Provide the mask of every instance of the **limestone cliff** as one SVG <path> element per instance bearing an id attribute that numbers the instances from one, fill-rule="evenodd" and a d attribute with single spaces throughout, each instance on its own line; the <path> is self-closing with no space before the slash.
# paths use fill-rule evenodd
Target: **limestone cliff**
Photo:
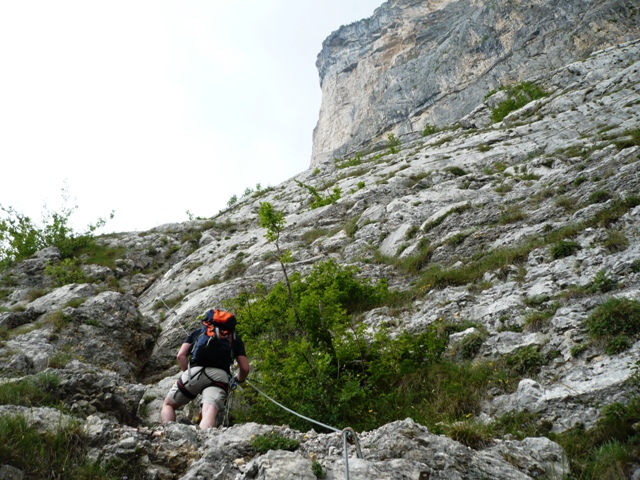
<path id="1" fill-rule="evenodd" d="M 426 123 L 441 126 L 455 122 L 481 104 L 485 94 L 501 85 L 538 77 L 572 61 L 583 59 L 591 52 L 635 38 L 640 28 L 640 5 L 634 0 L 389 0 L 377 9 L 371 17 L 341 28 L 326 39 L 317 60 L 322 92 L 322 102 L 318 122 L 313 134 L 312 166 L 360 149 L 373 140 L 385 137 L 390 131 L 398 135 L 424 130 Z"/>

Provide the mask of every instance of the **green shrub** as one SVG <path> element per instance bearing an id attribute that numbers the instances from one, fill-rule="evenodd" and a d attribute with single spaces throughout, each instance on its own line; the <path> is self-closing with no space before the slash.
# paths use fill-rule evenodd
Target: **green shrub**
<path id="1" fill-rule="evenodd" d="M 463 340 L 460 347 L 460 353 L 463 358 L 468 359 L 472 359 L 476 356 L 483 344 L 486 338 L 486 334 L 480 332 L 470 335 L 466 336 Z"/>
<path id="2" fill-rule="evenodd" d="M 463 176 L 469 174 L 465 170 L 460 167 L 454 166 L 450 166 L 452 167 L 448 167 L 444 169 L 450 173 L 451 173 L 457 177 Z"/>
<path id="3" fill-rule="evenodd" d="M 553 426 L 551 422 L 542 420 L 541 415 L 539 414 L 527 411 L 510 411 L 496 419 L 493 425 L 496 434 L 501 436 L 510 435 L 520 440 L 529 437 L 536 437 L 547 436 Z"/>
<path id="4" fill-rule="evenodd" d="M 327 236 L 328 232 L 326 229 L 314 228 L 306 231 L 302 234 L 301 239 L 304 243 L 307 246 L 311 245 L 314 241 L 325 236 Z"/>
<path id="5" fill-rule="evenodd" d="M 630 268 L 632 272 L 636 273 L 640 272 L 640 258 L 636 259 L 631 263 Z"/>
<path id="6" fill-rule="evenodd" d="M 264 454 L 271 450 L 279 450 L 294 451 L 298 449 L 300 442 L 295 439 L 290 439 L 272 431 L 271 434 L 259 435 L 251 441 L 251 446 L 253 450 L 260 454 Z"/>
<path id="7" fill-rule="evenodd" d="M 317 460 L 314 460 L 312 464 L 312 471 L 315 476 L 319 479 L 323 479 L 327 477 L 327 472 Z"/>
<path id="8" fill-rule="evenodd" d="M 551 247 L 551 252 L 553 259 L 558 259 L 570 256 L 574 254 L 581 249 L 580 244 L 574 241 L 561 240 Z"/>
<path id="9" fill-rule="evenodd" d="M 640 301 L 623 298 L 611 298 L 596 308 L 586 320 L 586 326 L 591 336 L 596 339 L 601 339 L 606 340 L 605 353 L 611 354 L 618 353 L 629 348 L 632 342 L 631 339 L 640 334 Z"/>
<path id="10" fill-rule="evenodd" d="M 581 343 L 575 345 L 571 347 L 570 351 L 571 357 L 575 358 L 579 357 L 582 353 L 588 349 L 588 344 L 586 343 Z"/>
<path id="11" fill-rule="evenodd" d="M 47 264 L 44 271 L 45 276 L 52 277 L 53 287 L 60 287 L 69 284 L 80 283 L 84 283 L 86 280 L 83 272 L 79 266 L 79 260 L 70 258 L 67 258 L 56 264 Z"/>
<path id="12" fill-rule="evenodd" d="M 68 193 L 63 189 L 63 205 L 60 212 L 52 212 L 46 208 L 40 224 L 34 223 L 32 219 L 13 208 L 0 205 L 0 210 L 5 213 L 5 218 L 0 220 L 0 269 L 4 268 L 11 264 L 22 260 L 32 255 L 41 249 L 52 246 L 57 247 L 60 251 L 62 258 L 68 258 L 74 256 L 79 249 L 86 247 L 95 243 L 93 233 L 106 224 L 106 220 L 100 219 L 94 224 L 88 225 L 83 233 L 75 232 L 69 224 L 70 218 L 78 206 L 68 207 Z M 114 218 L 112 213 L 110 218 Z"/>
<path id="13" fill-rule="evenodd" d="M 629 478 L 627 473 L 628 465 L 634 457 L 633 449 L 614 440 L 614 441 L 607 442 L 596 449 L 592 463 L 591 470 L 594 478 L 605 479 L 618 479 L 623 480 Z"/>
<path id="14" fill-rule="evenodd" d="M 613 279 L 607 274 L 606 270 L 599 270 L 594 277 L 592 285 L 592 289 L 597 292 L 606 293 L 615 289 L 619 287 L 618 282 Z"/>
<path id="15" fill-rule="evenodd" d="M 400 152 L 401 148 L 401 144 L 400 139 L 393 134 L 394 133 L 389 133 L 387 137 L 387 147 L 389 151 L 390 154 L 395 154 Z"/>
<path id="16" fill-rule="evenodd" d="M 541 311 L 537 311 L 531 312 L 525 315 L 524 322 L 524 328 L 529 331 L 540 331 L 546 328 L 549 324 L 550 320 L 558 309 L 560 305 L 557 303 L 553 303 L 548 307 Z"/>
<path id="17" fill-rule="evenodd" d="M 428 124 L 426 124 L 423 130 L 422 135 L 424 137 L 434 134 L 438 132 L 438 128 L 434 125 Z"/>
<path id="18" fill-rule="evenodd" d="M 295 180 L 297 184 L 305 188 L 310 192 L 314 199 L 310 205 L 311 209 L 313 209 L 332 204 L 336 202 L 341 196 L 341 191 L 339 187 L 334 187 L 332 193 L 326 196 L 322 196 L 315 187 L 305 184 L 297 180 Z"/>
<path id="19" fill-rule="evenodd" d="M 534 375 L 538 373 L 541 366 L 545 364 L 545 358 L 540 352 L 537 346 L 532 345 L 526 347 L 520 348 L 514 352 L 506 356 L 505 359 L 506 365 L 519 374 L 526 375 Z"/>
<path id="20" fill-rule="evenodd" d="M 510 113 L 524 106 L 534 100 L 547 96 L 547 93 L 540 87 L 530 82 L 524 82 L 508 87 L 501 87 L 507 94 L 507 99 L 499 103 L 492 111 L 491 117 L 494 122 L 500 122 Z"/>
<path id="21" fill-rule="evenodd" d="M 604 349 L 604 352 L 609 355 L 617 354 L 629 349 L 633 343 L 629 337 L 625 335 L 619 335 L 612 338 L 607 344 Z"/>

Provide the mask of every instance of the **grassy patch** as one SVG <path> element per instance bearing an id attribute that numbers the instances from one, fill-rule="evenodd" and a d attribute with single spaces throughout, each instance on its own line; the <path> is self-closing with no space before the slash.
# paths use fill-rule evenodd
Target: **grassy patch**
<path id="1" fill-rule="evenodd" d="M 60 403 L 53 394 L 59 383 L 59 378 L 54 374 L 44 372 L 34 376 L 29 376 L 17 381 L 4 383 L 0 385 L 0 405 L 18 405 L 30 407 L 38 407 L 42 406 L 55 407 L 60 407 Z"/>
<path id="2" fill-rule="evenodd" d="M 624 298 L 611 298 L 596 308 L 586 320 L 586 326 L 593 339 L 603 339 L 607 344 L 606 349 L 613 353 L 619 352 L 621 347 L 631 345 L 622 337 L 635 338 L 640 332 L 640 301 Z"/>
<path id="3" fill-rule="evenodd" d="M 264 454 L 271 450 L 277 450 L 296 451 L 300 443 L 297 439 L 291 439 L 272 431 L 270 434 L 260 435 L 255 438 L 251 441 L 251 446 L 253 450 L 260 454 Z"/>
<path id="4" fill-rule="evenodd" d="M 491 112 L 491 117 L 494 122 L 500 122 L 510 113 L 524 106 L 534 100 L 547 96 L 547 93 L 540 87 L 530 82 L 523 82 L 521 83 L 507 87 L 501 87 L 507 94 L 507 99 L 499 103 Z"/>
<path id="5" fill-rule="evenodd" d="M 0 416 L 0 436 L 3 440 L 0 446 L 0 464 L 13 466 L 21 470 L 25 474 L 25 478 L 40 479 L 56 479 L 60 478 L 102 480 L 122 479 L 135 480 L 142 480 L 147 478 L 145 470 L 136 458 L 129 458 L 125 461 L 118 459 L 103 463 L 91 462 L 87 457 L 87 440 L 81 426 L 74 423 L 59 426 L 56 431 L 42 432 L 30 425 L 24 416 Z"/>
<path id="6" fill-rule="evenodd" d="M 559 259 L 567 257 L 573 255 L 582 248 L 581 247 L 580 244 L 574 241 L 566 240 L 561 240 L 551 247 L 551 254 L 554 259 Z"/>

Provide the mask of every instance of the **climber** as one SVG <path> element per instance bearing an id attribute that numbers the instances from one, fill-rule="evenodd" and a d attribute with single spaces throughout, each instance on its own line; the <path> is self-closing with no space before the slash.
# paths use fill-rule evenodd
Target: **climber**
<path id="1" fill-rule="evenodd" d="M 243 341 L 235 331 L 236 319 L 231 313 L 209 308 L 201 318 L 202 326 L 189 334 L 177 353 L 177 361 L 183 373 L 170 390 L 164 400 L 160 415 L 162 424 L 176 419 L 175 409 L 179 409 L 197 397 L 198 394 L 202 394 L 202 409 L 199 427 L 203 429 L 215 427 L 218 410 L 223 407 L 228 391 L 233 390 L 248 377 L 250 368 Z M 239 372 L 232 379 L 230 373 L 234 358 L 238 362 Z"/>

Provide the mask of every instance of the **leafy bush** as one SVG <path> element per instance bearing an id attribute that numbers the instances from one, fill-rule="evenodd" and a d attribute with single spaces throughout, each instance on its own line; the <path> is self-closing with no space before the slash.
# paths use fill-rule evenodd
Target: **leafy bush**
<path id="1" fill-rule="evenodd" d="M 426 124 L 423 130 L 422 135 L 424 137 L 434 134 L 438 132 L 438 128 L 435 126 L 430 124 Z"/>
<path id="2" fill-rule="evenodd" d="M 68 284 L 77 283 L 85 283 L 85 277 L 83 272 L 79 266 L 79 261 L 76 259 L 66 258 L 56 264 L 47 264 L 44 271 L 45 275 L 52 278 L 53 284 L 56 287 L 60 287 Z"/>
<path id="3" fill-rule="evenodd" d="M 93 233 L 106 224 L 106 220 L 100 219 L 94 224 L 88 225 L 83 233 L 75 232 L 69 224 L 70 218 L 78 206 L 68 207 L 68 193 L 63 188 L 63 205 L 60 212 L 52 212 L 46 208 L 40 225 L 36 223 L 30 218 L 11 207 L 0 206 L 0 210 L 5 213 L 5 218 L 0 219 L 0 269 L 29 257 L 43 248 L 53 246 L 58 248 L 63 258 L 70 258 L 79 250 L 95 243 Z M 112 212 L 110 218 L 114 218 Z"/>
<path id="4" fill-rule="evenodd" d="M 581 248 L 580 244 L 574 241 L 565 240 L 561 240 L 552 246 L 551 252 L 553 259 L 558 259 L 573 255 Z"/>
<path id="5" fill-rule="evenodd" d="M 531 346 L 523 347 L 506 356 L 506 364 L 516 372 L 523 375 L 530 375 L 537 374 L 541 366 L 545 364 L 545 358 L 539 351 L 538 346 Z"/>
<path id="6" fill-rule="evenodd" d="M 327 477 L 327 472 L 317 460 L 314 460 L 312 464 L 312 471 L 315 476 L 319 479 L 323 479 Z"/>
<path id="7" fill-rule="evenodd" d="M 605 270 L 599 270 L 594 277 L 592 286 L 592 290 L 603 293 L 606 293 L 615 289 L 618 288 L 618 282 L 611 278 Z"/>
<path id="8" fill-rule="evenodd" d="M 391 154 L 395 154 L 400 152 L 401 148 L 400 149 L 401 144 L 400 139 L 393 134 L 394 133 L 389 133 L 387 137 L 387 148 L 389 149 L 389 153 Z"/>
<path id="9" fill-rule="evenodd" d="M 332 193 L 327 195 L 323 197 L 318 191 L 315 187 L 305 184 L 297 180 L 295 180 L 297 184 L 305 188 L 310 192 L 314 199 L 310 205 L 311 209 L 313 209 L 332 204 L 336 202 L 341 196 L 341 190 L 338 186 L 334 187 Z"/>
<path id="10" fill-rule="evenodd" d="M 530 82 L 524 82 L 508 87 L 501 87 L 507 94 L 507 99 L 499 103 L 492 111 L 491 117 L 494 122 L 500 122 L 510 113 L 520 108 L 534 100 L 547 96 L 547 93 L 540 87 Z"/>
<path id="11" fill-rule="evenodd" d="M 227 202 L 227 207 L 231 207 L 237 203 L 238 202 L 238 198 L 236 194 L 233 194 L 229 199 Z"/>

